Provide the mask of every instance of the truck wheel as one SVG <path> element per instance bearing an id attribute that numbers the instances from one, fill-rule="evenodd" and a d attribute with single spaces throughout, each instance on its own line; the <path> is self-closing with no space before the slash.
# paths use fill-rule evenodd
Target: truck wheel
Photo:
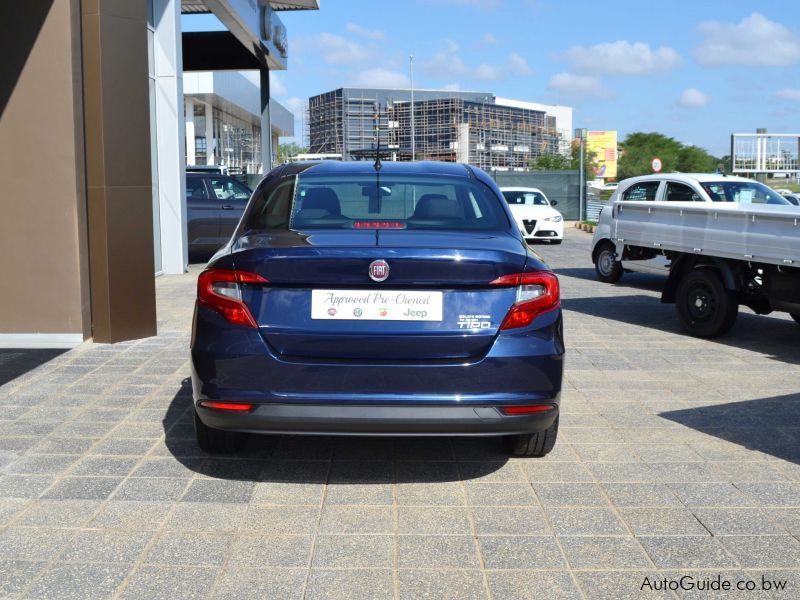
<path id="1" fill-rule="evenodd" d="M 245 434 L 237 432 L 223 430 L 212 428 L 204 424 L 200 419 L 195 410 L 194 419 L 194 424 L 197 442 L 200 449 L 207 453 L 216 454 L 223 453 L 221 454 L 233 453 L 242 449 L 246 441 Z"/>
<path id="2" fill-rule="evenodd" d="M 605 243 L 600 247 L 595 256 L 595 268 L 598 280 L 607 283 L 616 283 L 622 276 L 623 272 L 622 263 L 616 260 L 616 250 L 614 245 L 610 243 Z"/>
<path id="3" fill-rule="evenodd" d="M 800 324 L 800 313 L 790 313 L 791 317 L 799 324 Z"/>
<path id="4" fill-rule="evenodd" d="M 558 416 L 550 427 L 543 431 L 530 434 L 520 434 L 505 437 L 506 446 L 509 452 L 514 456 L 542 457 L 549 453 L 553 448 L 556 441 L 558 429 Z"/>
<path id="5" fill-rule="evenodd" d="M 738 315 L 738 303 L 736 293 L 726 290 L 719 276 L 711 269 L 695 269 L 685 275 L 680 281 L 677 291 L 677 309 L 680 320 L 685 329 L 693 336 L 705 338 L 712 338 L 726 333 L 734 324 Z"/>

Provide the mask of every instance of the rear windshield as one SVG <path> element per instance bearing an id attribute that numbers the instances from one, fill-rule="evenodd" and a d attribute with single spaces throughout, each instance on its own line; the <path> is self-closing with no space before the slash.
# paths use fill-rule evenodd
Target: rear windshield
<path id="1" fill-rule="evenodd" d="M 542 193 L 534 191 L 510 191 L 506 190 L 502 192 L 509 205 L 549 206 L 548 201 Z"/>
<path id="2" fill-rule="evenodd" d="M 713 202 L 734 202 L 744 204 L 773 204 L 786 205 L 790 203 L 775 191 L 763 184 L 756 182 L 719 181 L 721 182 L 705 182 L 701 184 Z"/>
<path id="3" fill-rule="evenodd" d="M 257 231 L 283 229 L 408 229 L 491 230 L 508 229 L 509 223 L 500 201 L 491 189 L 475 180 L 457 177 L 422 175 L 325 175 L 301 174 L 254 195 L 253 204 L 246 217 L 243 231 Z"/>

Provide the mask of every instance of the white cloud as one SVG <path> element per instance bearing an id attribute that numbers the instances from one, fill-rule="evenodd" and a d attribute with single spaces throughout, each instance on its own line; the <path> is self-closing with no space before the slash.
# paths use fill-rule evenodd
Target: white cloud
<path id="1" fill-rule="evenodd" d="M 495 36 L 491 33 L 489 32 L 485 32 L 482 38 L 483 43 L 487 45 L 497 45 L 499 42 Z"/>
<path id="2" fill-rule="evenodd" d="M 459 91 L 462 89 L 459 83 L 448 83 L 450 84 L 445 84 L 441 89 L 448 91 Z"/>
<path id="3" fill-rule="evenodd" d="M 526 59 L 520 55 L 512 52 L 508 56 L 506 64 L 509 70 L 512 75 L 531 75 L 533 72 Z"/>
<path id="4" fill-rule="evenodd" d="M 704 21 L 697 27 L 704 40 L 695 50 L 695 58 L 701 64 L 707 66 L 734 65 L 763 66 L 787 66 L 800 61 L 800 36 L 780 23 L 771 21 L 757 11 L 737 23 L 726 23 L 718 21 Z"/>
<path id="5" fill-rule="evenodd" d="M 371 68 L 357 73 L 351 81 L 351 85 L 355 87 L 376 88 L 398 88 L 409 87 L 410 83 L 408 76 L 400 72 L 382 68 Z"/>
<path id="6" fill-rule="evenodd" d="M 288 91 L 282 79 L 279 75 L 273 71 L 270 71 L 270 96 L 285 96 L 288 92 Z"/>
<path id="7" fill-rule="evenodd" d="M 340 36 L 326 32 L 322 32 L 311 40 L 311 44 L 324 62 L 331 64 L 350 64 L 364 62 L 371 58 L 370 52 L 364 46 Z"/>
<path id="8" fill-rule="evenodd" d="M 422 64 L 422 68 L 428 76 L 437 79 L 450 79 L 465 75 L 469 70 L 458 54 L 459 48 L 458 43 L 448 38 L 445 42 L 445 48 L 439 50 L 427 61 Z"/>
<path id="9" fill-rule="evenodd" d="M 282 104 L 298 117 L 305 115 L 306 103 L 307 101 L 301 98 L 297 97 L 291 97 L 281 102 Z"/>
<path id="10" fill-rule="evenodd" d="M 671 70 L 681 63 L 680 55 L 671 47 L 663 46 L 653 50 L 648 44 L 641 42 L 632 43 L 622 40 L 614 42 L 598 44 L 591 46 L 575 46 L 566 51 L 566 56 L 574 65 L 578 71 L 586 73 L 617 75 L 642 75 Z"/>
<path id="11" fill-rule="evenodd" d="M 483 81 L 496 81 L 503 78 L 503 74 L 498 66 L 485 63 L 477 65 L 472 74 L 473 78 Z"/>
<path id="12" fill-rule="evenodd" d="M 371 40 L 383 40 L 385 36 L 384 32 L 380 30 L 371 30 L 349 21 L 345 26 L 347 31 Z"/>
<path id="13" fill-rule="evenodd" d="M 599 79 L 595 77 L 562 72 L 551 77 L 548 83 L 548 88 L 566 96 L 588 99 L 600 99 L 607 98 L 611 95 L 609 90 L 605 88 Z"/>
<path id="14" fill-rule="evenodd" d="M 690 108 L 701 108 L 706 106 L 711 102 L 711 98 L 696 88 L 689 88 L 684 90 L 677 101 L 678 106 Z"/>
<path id="15" fill-rule="evenodd" d="M 800 88 L 784 88 L 777 92 L 776 91 L 776 96 L 785 100 L 794 101 L 800 102 Z"/>

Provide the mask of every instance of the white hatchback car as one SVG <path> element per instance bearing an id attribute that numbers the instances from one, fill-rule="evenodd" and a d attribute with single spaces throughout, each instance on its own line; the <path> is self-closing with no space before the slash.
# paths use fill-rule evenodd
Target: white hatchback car
<path id="1" fill-rule="evenodd" d="M 546 240 L 554 244 L 560 244 L 563 240 L 563 217 L 561 213 L 552 207 L 558 203 L 554 201 L 550 201 L 542 191 L 536 188 L 520 187 L 500 187 L 501 191 L 510 208 L 520 230 L 526 241 Z"/>

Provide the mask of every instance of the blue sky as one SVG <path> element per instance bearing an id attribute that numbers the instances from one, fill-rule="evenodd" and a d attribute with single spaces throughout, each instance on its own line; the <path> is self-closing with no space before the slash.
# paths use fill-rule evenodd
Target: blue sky
<path id="1" fill-rule="evenodd" d="M 289 70 L 275 74 L 272 95 L 298 114 L 309 96 L 347 85 L 383 87 L 408 86 L 408 56 L 413 53 L 415 87 L 488 91 L 504 97 L 574 106 L 576 127 L 618 130 L 621 137 L 632 131 L 658 131 L 721 155 L 729 153 L 729 133 L 765 127 L 772 132 L 800 130 L 800 1 L 683 0 L 590 2 L 538 0 L 404 0 L 400 1 L 320 0 L 320 11 L 281 13 L 290 42 Z M 184 30 L 219 29 L 222 25 L 211 15 L 183 17 Z"/>

